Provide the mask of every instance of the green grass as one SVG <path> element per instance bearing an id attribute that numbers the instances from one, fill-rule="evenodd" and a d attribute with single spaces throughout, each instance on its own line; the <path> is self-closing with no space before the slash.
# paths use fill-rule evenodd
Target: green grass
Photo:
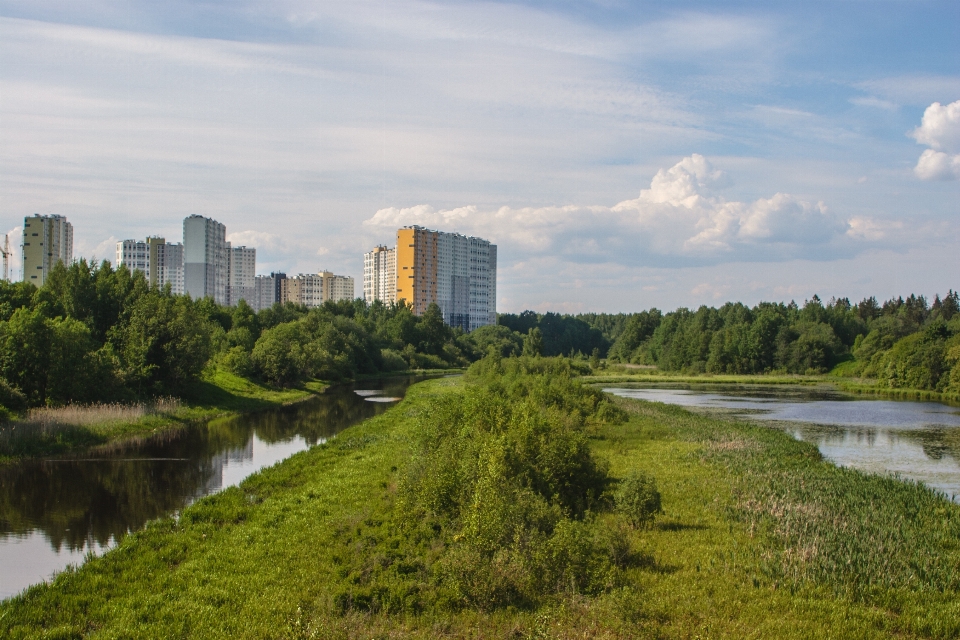
<path id="1" fill-rule="evenodd" d="M 386 549 L 375 558 L 386 567 L 398 560 L 390 554 L 389 516 L 402 472 L 408 463 L 418 425 L 434 397 L 460 393 L 465 380 L 442 379 L 414 385 L 398 407 L 186 509 L 179 518 L 161 519 L 122 540 L 118 548 L 0 605 L 0 633 L 3 637 L 190 638 L 769 638 L 952 638 L 960 634 L 960 507 L 919 485 L 842 469 L 822 460 L 814 447 L 775 430 L 693 414 L 677 407 L 619 398 L 615 401 L 631 415 L 627 424 L 591 426 L 591 448 L 617 478 L 642 469 L 657 478 L 665 512 L 651 528 L 628 531 L 635 561 L 620 585 L 591 598 L 570 593 L 549 597 L 534 609 L 459 610 L 391 615 L 337 609 L 334 596 L 354 580 L 355 556 L 362 549 Z"/>
<path id="2" fill-rule="evenodd" d="M 323 390 L 328 385 L 319 381 L 308 382 L 302 388 L 278 389 L 263 385 L 222 370 L 207 370 L 176 409 L 156 412 L 131 420 L 107 419 L 97 423 L 84 420 L 82 424 L 60 424 L 39 428 L 27 421 L 14 420 L 4 425 L 0 431 L 0 464 L 8 464 L 23 458 L 70 454 L 105 445 L 112 445 L 128 440 L 147 437 L 169 430 L 178 428 L 190 422 L 238 413 L 262 410 L 301 401 Z M 91 412 L 95 413 L 98 407 L 90 407 Z"/>

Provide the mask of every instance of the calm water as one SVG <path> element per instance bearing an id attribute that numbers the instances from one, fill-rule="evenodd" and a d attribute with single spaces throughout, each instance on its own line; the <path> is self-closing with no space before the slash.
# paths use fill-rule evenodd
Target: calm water
<path id="1" fill-rule="evenodd" d="M 394 378 L 329 389 L 322 395 L 291 407 L 197 424 L 126 451 L 93 458 L 35 460 L 0 468 L 0 598 L 9 597 L 65 568 L 69 564 L 79 564 L 89 552 L 100 554 L 112 547 L 123 534 L 140 529 L 147 521 L 172 514 L 199 498 L 239 483 L 247 476 L 329 438 L 343 429 L 383 412 L 401 398 L 410 384 L 424 378 Z"/>
<path id="2" fill-rule="evenodd" d="M 773 421 L 796 438 L 816 444 L 823 455 L 837 464 L 875 473 L 892 474 L 920 481 L 960 501 L 960 436 L 954 429 L 960 428 L 960 409 L 939 403 L 925 402 L 857 399 L 823 390 L 743 387 L 733 390 L 704 385 L 682 389 L 654 388 L 608 388 L 604 390 L 616 395 L 685 406 L 693 408 L 721 409 L 742 417 Z"/>

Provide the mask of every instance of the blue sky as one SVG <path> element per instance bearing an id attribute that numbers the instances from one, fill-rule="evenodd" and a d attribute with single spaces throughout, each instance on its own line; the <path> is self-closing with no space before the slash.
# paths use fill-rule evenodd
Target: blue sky
<path id="1" fill-rule="evenodd" d="M 0 208 L 12 232 L 33 212 L 65 214 L 75 224 L 77 254 L 113 258 L 115 240 L 157 234 L 179 241 L 183 216 L 200 212 L 226 224 L 231 241 L 257 246 L 260 271 L 312 272 L 324 268 L 361 278 L 362 253 L 376 243 L 390 243 L 397 226 L 414 223 L 487 237 L 500 245 L 499 310 L 619 311 L 767 300 L 944 293 L 960 284 L 960 4 L 922 1 L 768 2 L 305 2 L 25 2 L 0 0 Z"/>

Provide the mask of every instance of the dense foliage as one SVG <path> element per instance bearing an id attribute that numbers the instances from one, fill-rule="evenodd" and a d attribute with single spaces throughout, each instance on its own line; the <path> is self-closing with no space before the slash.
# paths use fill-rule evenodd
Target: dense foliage
<path id="1" fill-rule="evenodd" d="M 846 299 L 831 299 L 826 305 L 816 296 L 803 304 L 761 303 L 752 308 L 739 303 L 729 303 L 719 308 L 702 306 L 696 312 L 683 308 L 665 315 L 655 309 L 631 315 L 619 323 L 619 332 L 607 355 L 612 361 L 653 365 L 671 371 L 745 374 L 769 372 L 824 373 L 841 364 L 842 373 L 874 378 L 883 386 L 900 388 L 960 391 L 960 372 L 952 367 L 960 357 L 960 309 L 957 294 L 951 290 L 942 300 L 938 295 L 930 305 L 922 295 L 893 299 L 881 304 L 871 297 L 854 306 Z M 622 316 L 596 316 L 598 325 L 606 318 L 618 318 Z"/>
<path id="2" fill-rule="evenodd" d="M 592 454 L 586 429 L 592 424 L 623 421 L 626 416 L 597 390 L 580 385 L 568 360 L 536 358 L 502 359 L 494 353 L 470 367 L 468 378 L 471 383 L 463 394 L 438 397 L 420 415 L 411 462 L 401 473 L 392 514 L 373 528 L 346 533 L 344 542 L 351 550 L 347 583 L 335 599 L 341 610 L 401 612 L 471 608 L 535 607 L 544 597 L 558 593 L 597 593 L 615 586 L 632 553 L 622 531 L 629 519 L 613 517 L 601 523 L 597 514 L 611 509 L 608 490 L 613 484 L 605 465 Z"/>
<path id="3" fill-rule="evenodd" d="M 361 300 L 333 303 L 311 310 L 298 305 L 279 305 L 256 313 L 244 302 L 233 308 L 219 306 L 210 299 L 192 300 L 148 285 L 141 272 L 78 261 L 67 267 L 58 263 L 41 289 L 29 283 L 0 283 L 0 404 L 12 411 L 28 407 L 187 395 L 206 367 L 217 367 L 278 386 L 294 386 L 312 378 L 339 380 L 359 374 L 413 368 L 442 368 L 467 365 L 476 358 L 477 346 L 461 332 L 446 326 L 436 305 L 419 318 L 405 305 L 366 305 Z"/>

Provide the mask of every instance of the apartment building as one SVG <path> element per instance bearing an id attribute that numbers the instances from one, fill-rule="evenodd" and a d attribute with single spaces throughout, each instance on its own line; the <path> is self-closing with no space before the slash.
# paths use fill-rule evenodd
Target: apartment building
<path id="1" fill-rule="evenodd" d="M 252 307 L 256 297 L 256 249 L 244 246 L 232 247 L 228 241 L 229 269 L 227 292 L 227 305 L 236 306 L 242 298 Z"/>
<path id="2" fill-rule="evenodd" d="M 486 240 L 475 237 L 426 229 L 417 225 L 397 230 L 396 263 L 396 300 L 403 300 L 412 305 L 415 314 L 422 315 L 432 302 L 438 305 L 447 324 L 468 331 L 487 325 L 496 323 L 496 291 L 497 247 Z"/>
<path id="3" fill-rule="evenodd" d="M 268 276 L 255 276 L 255 284 L 254 303 L 251 303 L 251 307 L 257 311 L 272 307 L 275 303 L 283 303 L 284 297 L 286 274 L 273 272 Z"/>
<path id="4" fill-rule="evenodd" d="M 304 305 L 310 308 L 318 307 L 328 300 L 335 301 L 354 300 L 354 278 L 347 276 L 339 276 L 327 271 L 321 271 L 316 274 L 299 274 L 282 280 L 279 287 L 280 301 Z"/>
<path id="5" fill-rule="evenodd" d="M 116 267 L 125 266 L 132 271 L 141 270 L 150 284 L 162 288 L 169 283 L 173 294 L 179 295 L 183 294 L 183 246 L 179 243 L 167 243 L 163 237 L 154 236 L 142 241 L 130 239 L 117 242 L 116 259 Z"/>
<path id="6" fill-rule="evenodd" d="M 56 263 L 61 262 L 68 266 L 73 260 L 73 227 L 63 215 L 35 215 L 24 218 L 22 254 L 23 281 L 32 283 L 39 287 L 43 285 Z"/>
<path id="7" fill-rule="evenodd" d="M 230 258 L 227 243 L 225 239 L 225 226 L 215 220 L 198 215 L 191 215 L 184 219 L 183 235 L 184 292 L 195 298 L 212 297 L 218 304 L 228 304 L 227 290 L 229 279 Z"/>
<path id="8" fill-rule="evenodd" d="M 364 255 L 364 274 L 363 278 L 364 298 L 368 305 L 377 299 L 387 304 L 396 302 L 397 283 L 396 278 L 396 249 L 380 245 Z"/>

